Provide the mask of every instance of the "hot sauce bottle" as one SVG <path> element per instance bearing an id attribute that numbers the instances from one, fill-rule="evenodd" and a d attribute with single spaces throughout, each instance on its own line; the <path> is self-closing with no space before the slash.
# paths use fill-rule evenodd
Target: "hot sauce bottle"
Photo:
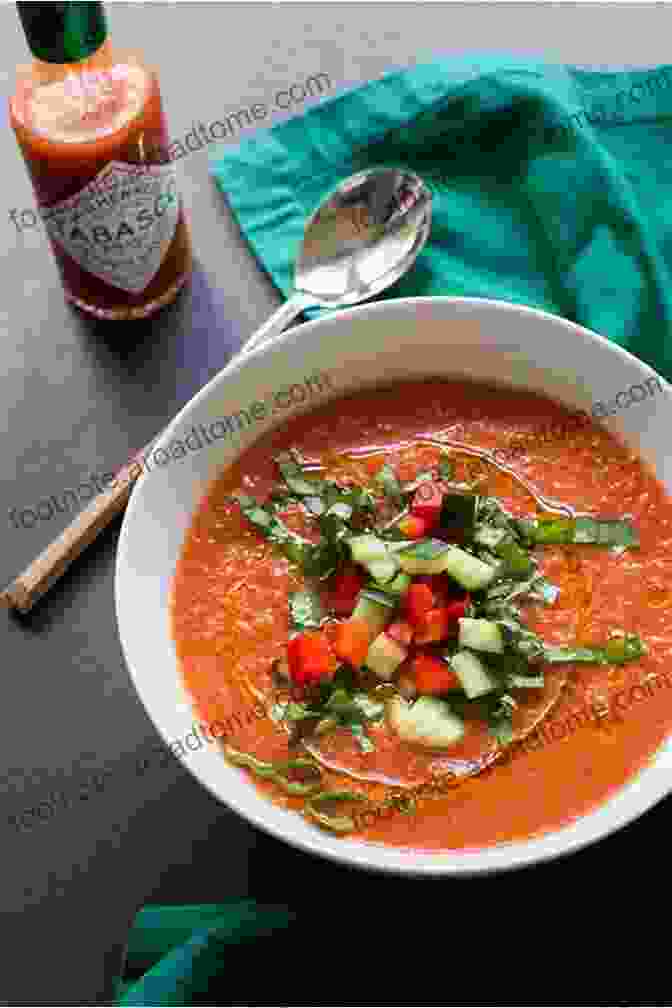
<path id="1" fill-rule="evenodd" d="M 32 64 L 18 69 L 16 90 L 10 101 L 10 120 L 29 172 L 40 211 L 61 275 L 66 298 L 85 311 L 105 320 L 146 317 L 176 298 L 191 269 L 191 246 L 173 167 L 165 155 L 169 142 L 156 72 L 146 66 L 138 53 L 111 48 L 102 4 L 93 2 L 45 3 L 16 3 L 33 59 Z"/>

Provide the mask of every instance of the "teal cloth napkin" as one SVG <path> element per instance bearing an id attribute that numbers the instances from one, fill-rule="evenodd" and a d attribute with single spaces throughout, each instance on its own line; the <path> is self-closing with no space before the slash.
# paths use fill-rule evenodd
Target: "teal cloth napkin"
<path id="1" fill-rule="evenodd" d="M 301 241 L 306 218 L 341 179 L 367 166 L 384 165 L 407 167 L 421 175 L 434 193 L 431 237 L 411 272 L 378 298 L 429 295 L 481 296 L 532 305 L 588 326 L 639 356 L 670 380 L 672 370 L 672 66 L 616 72 L 598 72 L 489 54 L 414 66 L 321 102 L 303 115 L 261 132 L 234 148 L 220 145 L 211 154 L 211 168 L 257 258 L 285 296 L 291 291 L 293 260 Z"/>
<path id="2" fill-rule="evenodd" d="M 249 900 L 227 904 L 144 907 L 136 916 L 129 935 L 123 974 L 117 984 L 115 1005 L 124 1006 L 156 1006 L 230 1003 L 241 990 L 241 970 L 236 980 L 234 964 L 245 947 L 258 952 L 261 939 L 272 939 L 294 922 L 295 916 L 288 908 L 259 904 Z M 241 993 L 246 997 L 254 996 L 254 976 L 246 959 Z"/>

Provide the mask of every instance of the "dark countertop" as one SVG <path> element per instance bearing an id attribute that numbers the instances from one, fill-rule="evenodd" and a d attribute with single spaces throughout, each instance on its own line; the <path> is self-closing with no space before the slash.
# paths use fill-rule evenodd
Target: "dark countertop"
<path id="1" fill-rule="evenodd" d="M 138 763 L 157 738 L 124 668 L 112 607 L 117 520 L 28 618 L 0 615 L 4 701 L 0 709 L 2 910 L 6 918 L 0 979 L 1 1004 L 108 1004 L 130 919 L 145 902 L 219 902 L 242 897 L 289 903 L 317 920 L 321 943 L 279 983 L 287 1003 L 348 1003 L 336 980 L 344 978 L 356 1003 L 391 1003 L 385 983 L 409 980 L 412 998 L 449 1004 L 457 972 L 469 992 L 460 1003 L 493 1002 L 537 1003 L 536 977 L 568 1004 L 615 1004 L 614 998 L 643 999 L 662 987 L 664 929 L 653 914 L 657 892 L 667 885 L 669 800 L 599 846 L 546 866 L 496 878 L 459 882 L 408 882 L 362 874 L 313 859 L 261 834 L 219 804 L 177 763 L 138 772 Z M 5 223 L 1 223 L 3 356 L 0 378 L 3 519 L 0 582 L 10 581 L 69 521 L 61 514 L 28 528 L 16 528 L 8 515 L 76 485 L 90 473 L 113 470 L 149 440 L 278 303 L 278 296 L 251 256 L 208 173 L 206 152 L 196 152 L 178 162 L 182 193 L 190 214 L 197 264 L 191 288 L 151 322 L 93 323 L 65 305 L 42 225 L 19 230 L 8 214 L 33 207 L 32 192 L 12 134 L 6 123 L 0 138 Z M 332 93 L 400 65 L 430 58 L 438 50 L 509 50 L 563 62 L 650 65 L 669 61 L 672 9 L 663 5 L 606 5 L 196 4 L 113 5 L 110 27 L 117 45 L 138 45 L 158 64 L 171 138 L 183 136 L 192 125 L 263 102 L 314 73 L 328 73 Z M 1 77 L 8 97 L 15 64 L 27 58 L 13 5 L 0 8 Z M 247 972 L 247 985 L 232 987 L 230 1003 L 272 1003 L 280 974 L 271 968 Z M 365 977 L 349 978 L 344 964 L 359 954 L 368 922 Z M 298 105 L 285 113 L 271 107 L 265 126 L 302 110 Z"/>

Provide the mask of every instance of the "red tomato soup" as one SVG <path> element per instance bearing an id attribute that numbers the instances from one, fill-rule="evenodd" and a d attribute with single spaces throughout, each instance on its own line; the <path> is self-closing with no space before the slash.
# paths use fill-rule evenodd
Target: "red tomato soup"
<path id="1" fill-rule="evenodd" d="M 672 675 L 667 671 L 672 642 L 672 500 L 647 466 L 595 423 L 533 393 L 436 379 L 357 393 L 293 419 L 259 440 L 218 478 L 200 504 L 184 542 L 172 589 L 172 629 L 184 680 L 200 720 L 229 747 L 269 764 L 306 756 L 320 770 L 322 791 L 356 791 L 361 799 L 330 814 L 351 815 L 350 835 L 370 842 L 428 851 L 476 849 L 542 835 L 587 814 L 620 788 L 652 758 L 672 728 Z M 277 457 L 290 450 L 313 472 L 346 488 L 368 487 L 379 506 L 383 465 L 404 486 L 447 458 L 452 465 L 451 484 L 497 500 L 512 518 L 536 518 L 557 504 L 576 514 L 628 520 L 640 536 L 638 549 L 602 548 L 598 545 L 551 545 L 532 549 L 540 573 L 559 590 L 553 605 L 527 599 L 521 606 L 525 626 L 550 647 L 597 646 L 619 633 L 637 634 L 647 651 L 626 662 L 543 664 L 544 687 L 518 691 L 509 745 L 491 734 L 486 721 L 472 722 L 453 746 L 436 749 L 401 738 L 388 714 L 368 722 L 366 748 L 351 730 L 339 728 L 314 737 L 278 719 L 279 706 L 301 698 L 297 680 L 279 682 L 277 660 L 285 656 L 290 635 L 289 595 L 307 587 L 303 572 L 249 520 L 234 497 L 243 494 L 263 504 L 279 485 Z M 304 814 L 307 798 L 294 795 L 251 769 L 245 771 L 269 799 Z M 311 534 L 304 504 L 291 500 L 277 506 L 284 526 L 310 540 Z M 332 647 L 341 616 L 330 613 L 328 592 L 321 633 Z M 394 676 L 373 691 L 388 704 L 403 682 Z M 433 669 L 441 675 L 439 641 L 433 638 Z M 260 704 L 268 716 L 246 714 Z"/>

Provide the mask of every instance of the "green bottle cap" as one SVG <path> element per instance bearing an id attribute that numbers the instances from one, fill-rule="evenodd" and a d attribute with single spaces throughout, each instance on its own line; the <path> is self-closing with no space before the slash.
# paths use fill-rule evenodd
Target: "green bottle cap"
<path id="1" fill-rule="evenodd" d="M 107 28 L 103 4 L 99 2 L 16 2 L 17 9 L 30 50 L 36 58 L 46 62 L 60 64 L 80 62 L 97 51 L 107 38 Z"/>

